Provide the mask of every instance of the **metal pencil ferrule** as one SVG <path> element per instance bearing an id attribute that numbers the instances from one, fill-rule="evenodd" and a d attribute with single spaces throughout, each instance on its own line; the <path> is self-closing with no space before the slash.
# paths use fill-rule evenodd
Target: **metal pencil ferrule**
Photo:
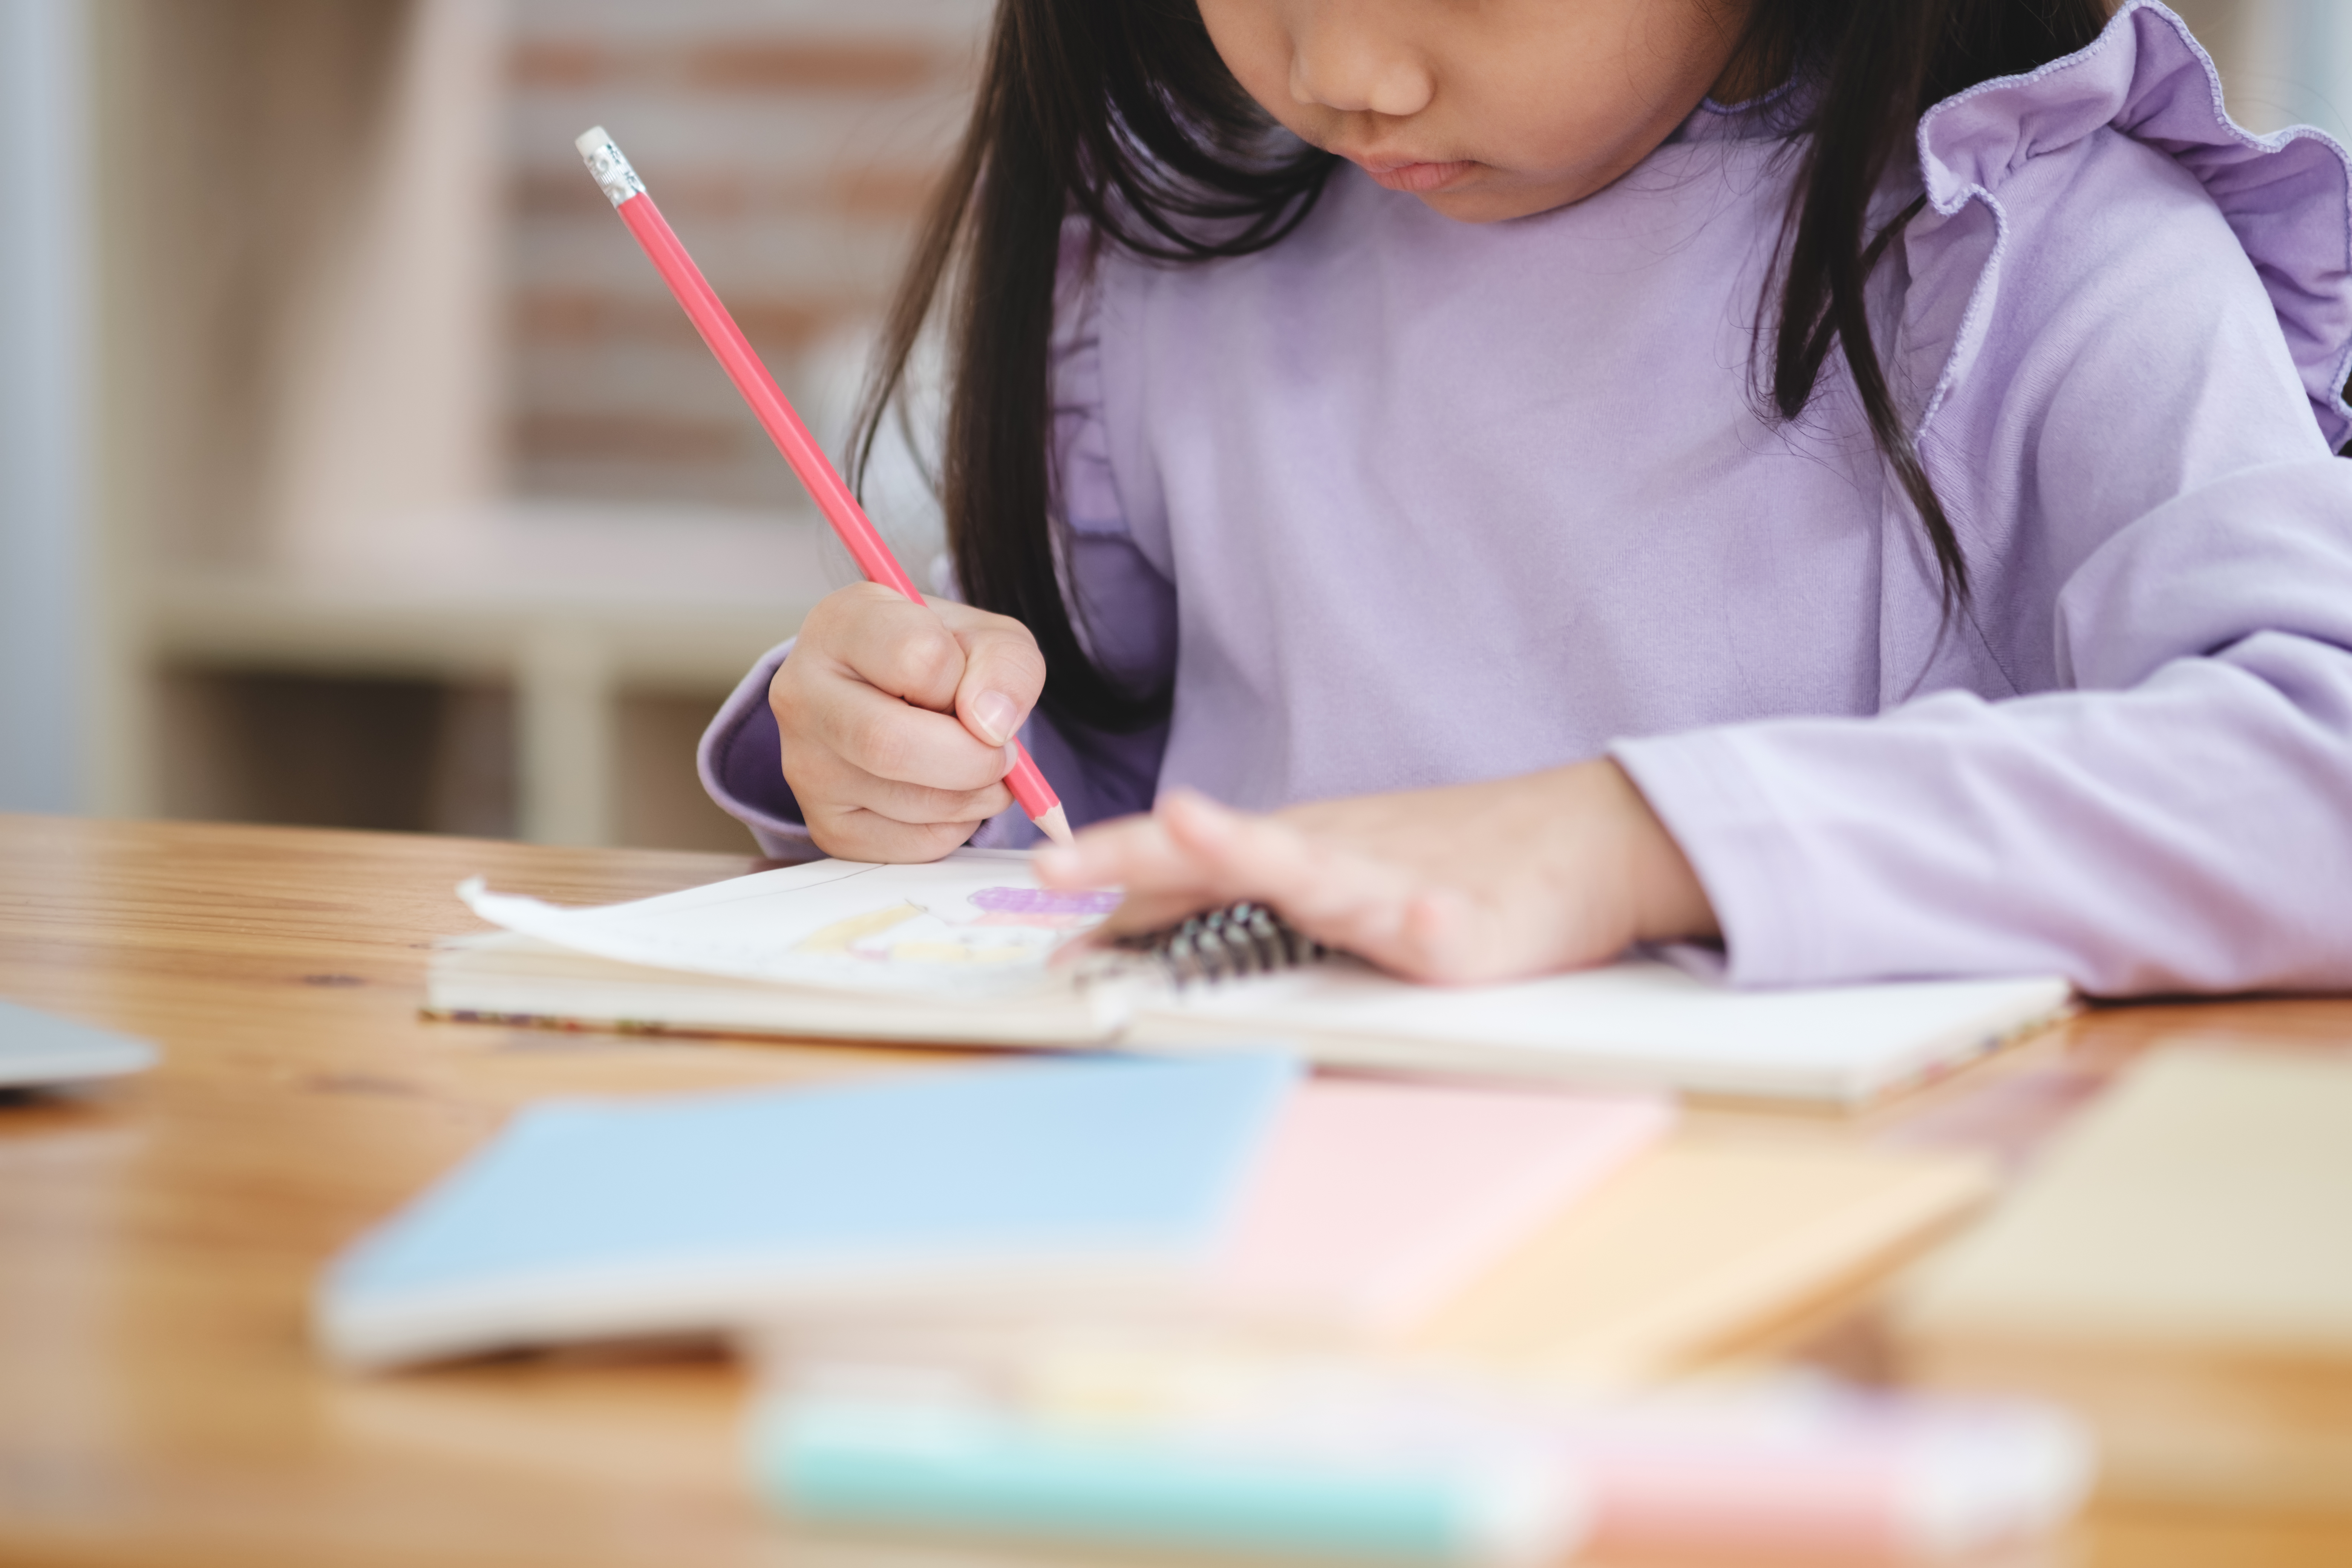
<path id="1" fill-rule="evenodd" d="M 634 196 L 644 194 L 646 187 L 629 162 L 614 142 L 608 139 L 581 149 L 589 172 L 615 209 Z"/>

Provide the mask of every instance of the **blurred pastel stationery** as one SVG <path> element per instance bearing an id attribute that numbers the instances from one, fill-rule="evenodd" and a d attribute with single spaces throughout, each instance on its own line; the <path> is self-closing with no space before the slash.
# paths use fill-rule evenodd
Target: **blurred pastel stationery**
<path id="1" fill-rule="evenodd" d="M 354 1364 L 424 1359 L 514 1345 L 750 1329 L 799 1321 L 1019 1320 L 1127 1313 L 1392 1339 L 1414 1328 L 1672 1126 L 1672 1109 L 1660 1100 L 1328 1080 L 1298 1083 L 1284 1058 L 1241 1054 L 1186 1062 L 1099 1058 L 940 1073 L 835 1089 L 707 1095 L 628 1104 L 551 1103 L 528 1110 L 490 1146 L 340 1260 L 319 1297 L 320 1332 L 331 1352 Z"/>
<path id="2" fill-rule="evenodd" d="M 313 1314 L 329 1353 L 350 1365 L 383 1364 L 579 1340 L 719 1332 L 798 1306 L 943 1303 L 964 1308 L 1027 1298 L 1066 1305 L 1178 1289 L 1217 1240 L 1297 1069 L 1279 1056 L 1239 1055 L 1192 1063 L 1092 1059 L 915 1075 L 836 1088 L 739 1091 L 628 1103 L 553 1102 L 522 1111 L 490 1145 L 338 1259 L 320 1286 Z"/>
<path id="3" fill-rule="evenodd" d="M 1785 1323 L 1953 1227 L 1993 1195 L 1996 1172 L 1983 1157 L 1953 1152 L 1876 1148 L 1832 1139 L 1707 1137 L 1694 1131 L 1671 1139 L 1582 1202 L 1563 1209 L 1414 1331 L 1408 1342 L 1415 1354 L 1503 1374 L 1617 1388 L 1682 1373 L 1738 1350 L 1767 1325 Z"/>
<path id="4" fill-rule="evenodd" d="M 752 1466 L 761 1489 L 790 1515 L 824 1524 L 987 1533 L 1065 1543 L 1308 1556 L 1350 1562 L 1535 1565 L 1557 1563 L 1586 1535 L 1588 1507 L 1580 1474 L 1509 1435 L 1436 1437 L 1405 1445 L 1393 1433 L 1203 1431 L 1193 1429 L 1076 1430 L 961 1401 L 802 1397 L 768 1405 L 755 1431 Z"/>
<path id="5" fill-rule="evenodd" d="M 1657 1097 L 1587 1095 L 1326 1078 L 1304 1084 L 1281 1112 L 1245 1196 L 1206 1275 L 1211 1304 L 1272 1322 L 1307 1323 L 1382 1338 L 1417 1327 L 1528 1237 L 1657 1142 L 1675 1123 L 1672 1104 Z"/>
<path id="6" fill-rule="evenodd" d="M 1922 1271 L 1894 1319 L 1898 1345 L 1914 1376 L 1957 1388 L 2041 1391 L 2073 1405 L 2098 1428 L 2111 1490 L 2167 1500 L 2352 1510 L 2352 1054 L 2176 1047 L 2145 1059 L 2060 1138 L 2005 1204 Z"/>
<path id="7" fill-rule="evenodd" d="M 0 1089 L 43 1087 L 136 1073 L 152 1066 L 158 1058 L 154 1047 L 148 1043 L 0 999 Z"/>
<path id="8" fill-rule="evenodd" d="M 1131 1547 L 1213 1546 L 1262 1552 L 1315 1550 L 1382 1561 L 1512 1564 L 1555 1562 L 1586 1538 L 1600 1552 L 1713 1560 L 1759 1553 L 1779 1562 L 1924 1560 L 1973 1554 L 2048 1531 L 2073 1514 L 2088 1492 L 2095 1456 L 2082 1426 L 2038 1401 L 1927 1398 L 1866 1393 L 1812 1377 L 1701 1383 L 1611 1397 L 1362 1360 L 1254 1355 L 1179 1343 L 1065 1342 L 1025 1345 L 996 1360 L 803 1360 L 784 1367 L 750 1424 L 751 1467 L 765 1495 L 799 1519 L 903 1531 L 955 1531 Z"/>
<path id="9" fill-rule="evenodd" d="M 1272 1345 L 1309 1345 L 1590 1390 L 1633 1388 L 1706 1366 L 1872 1277 L 1965 1217 L 1994 1191 L 1992 1166 L 1973 1154 L 1861 1147 L 1842 1140 L 1729 1137 L 1688 1130 L 1665 1134 L 1656 1102 L 1522 1089 L 1517 1098 L 1565 1102 L 1520 1110 L 1519 1139 L 1458 1172 L 1438 1156 L 1448 1144 L 1426 1131 L 1475 1125 L 1447 1096 L 1504 1092 L 1318 1078 L 1302 1084 L 1276 1124 L 1219 1246 L 1183 1293 L 1120 1315 L 1037 1301 L 1027 1313 L 928 1320 L 806 1314 L 757 1325 L 753 1343 L 834 1358 L 1055 1341 L 1070 1334 L 1187 1330 Z M 1318 1098 L 1375 1093 L 1400 1097 L 1374 1112 L 1394 1135 L 1377 1143 L 1325 1138 L 1318 1121 L 1362 1126 L 1366 1108 Z M 1544 1118 L 1559 1118 L 1565 1147 L 1542 1147 L 1525 1131 Z M 1307 1241 L 1307 1215 L 1329 1215 L 1337 1232 L 1319 1245 Z M 1417 1181 L 1434 1192 L 1390 1210 L 1381 1204 Z M 1362 1178 L 1364 1203 L 1349 1214 L 1336 1194 Z M 1277 1268 L 1235 1267 L 1270 1248 L 1288 1255 Z M 1332 1193 L 1328 1205 L 1300 1199 Z"/>
<path id="10" fill-rule="evenodd" d="M 504 931 L 447 940 L 430 964 L 428 1010 L 454 1018 L 613 1025 L 645 1029 L 990 1045 L 1108 1046 L 1181 1054 L 1278 1037 L 1318 1063 L 1375 1070 L 1855 1103 L 1952 1069 L 2065 1010 L 2067 984 L 2051 978 L 1913 982 L 1802 990 L 1740 991 L 1652 958 L 1502 986 L 1431 987 L 1405 984 L 1342 956 L 1300 964 L 1295 952 L 1214 983 L 1177 984 L 1162 953 L 1096 954 L 1076 963 L 1060 951 L 1108 916 L 1117 894 L 1043 889 L 1016 852 L 962 850 L 928 867 L 820 861 L 617 906 L 570 910 L 469 884 L 460 890 L 474 911 Z"/>

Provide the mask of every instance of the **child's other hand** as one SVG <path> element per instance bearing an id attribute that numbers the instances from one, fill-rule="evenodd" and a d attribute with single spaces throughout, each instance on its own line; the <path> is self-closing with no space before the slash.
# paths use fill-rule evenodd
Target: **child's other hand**
<path id="1" fill-rule="evenodd" d="M 950 601 L 928 600 L 928 609 L 879 584 L 859 584 L 829 595 L 808 615 L 791 655 L 778 668 L 768 694 L 782 742 L 782 770 L 817 847 L 840 858 L 913 863 L 935 859 L 965 842 L 982 821 L 1010 806 L 1008 745 L 1042 691 L 1045 665 L 1032 636 L 1019 622 Z"/>
<path id="2" fill-rule="evenodd" d="M 1269 903 L 1302 932 L 1414 980 L 1461 984 L 1539 975 L 1607 962 L 1634 942 L 1715 936 L 1717 919 L 1687 860 L 1627 777 L 1612 762 L 1601 760 L 1510 780 L 1316 804 L 1261 816 L 1229 811 L 1192 792 L 1170 792 L 1152 814 L 1102 825 L 1080 834 L 1074 847 L 1040 852 L 1037 874 L 1052 887 L 1123 886 L 1128 897 L 1108 928 L 1113 934 L 1150 931 L 1202 910 L 1244 899 Z"/>

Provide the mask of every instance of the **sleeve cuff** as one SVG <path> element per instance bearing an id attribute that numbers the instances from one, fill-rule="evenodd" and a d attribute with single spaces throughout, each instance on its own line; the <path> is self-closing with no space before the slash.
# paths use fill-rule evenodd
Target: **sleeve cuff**
<path id="1" fill-rule="evenodd" d="M 1821 897 L 1795 837 L 1739 753 L 1732 733 L 1714 730 L 1615 742 L 1608 753 L 1626 773 L 1686 857 L 1709 899 L 1724 938 L 1723 978 L 1736 986 L 1762 987 L 1817 983 L 1825 955 L 1819 951 Z"/>
<path id="2" fill-rule="evenodd" d="M 823 857 L 814 844 L 781 769 L 781 746 L 774 718 L 766 702 L 768 688 L 779 666 L 791 652 L 794 641 L 789 640 L 766 653 L 730 694 L 703 734 L 698 751 L 698 773 L 707 793 L 722 808 L 746 825 L 764 856 L 796 862 Z"/>

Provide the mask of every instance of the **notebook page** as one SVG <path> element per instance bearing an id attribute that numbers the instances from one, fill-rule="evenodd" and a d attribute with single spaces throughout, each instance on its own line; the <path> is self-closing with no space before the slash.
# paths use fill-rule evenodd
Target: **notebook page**
<path id="1" fill-rule="evenodd" d="M 1813 989 L 1746 990 L 1728 987 L 1655 961 L 1630 961 L 1591 971 L 1502 985 L 1433 988 L 1402 982 L 1341 959 L 1299 973 L 1191 989 L 1179 1001 L 1140 1017 L 1127 1037 L 1131 1044 L 1181 1044 L 1206 1030 L 1300 1039 L 1318 1059 L 1411 1068 L 1498 1071 L 1624 1084 L 1662 1084 L 1716 1092 L 1858 1100 L 1982 1052 L 2010 1032 L 2063 1007 L 2071 992 L 2063 981 L 2051 978 L 1907 982 Z"/>
<path id="2" fill-rule="evenodd" d="M 882 865 L 829 860 L 770 871 L 625 904 L 573 909 L 489 890 L 476 878 L 458 891 L 475 913 L 499 926 L 597 957 L 658 968 L 772 982 L 898 994 L 982 999 L 1058 987 L 1067 982 L 1047 967 L 1054 952 L 1105 919 L 1118 901 L 1115 891 L 1053 891 L 1037 885 L 1022 853 L 966 850 L 929 865 Z"/>

